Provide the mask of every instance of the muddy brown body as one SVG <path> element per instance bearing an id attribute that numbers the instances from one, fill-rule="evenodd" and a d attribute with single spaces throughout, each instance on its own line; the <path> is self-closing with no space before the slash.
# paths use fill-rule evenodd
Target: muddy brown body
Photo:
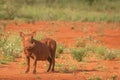
<path id="1" fill-rule="evenodd" d="M 26 69 L 25 73 L 29 72 L 30 66 L 30 59 L 31 57 L 34 61 L 33 67 L 34 65 L 33 73 L 36 73 L 36 69 L 37 61 L 40 60 L 47 60 L 50 64 L 48 69 L 47 72 L 51 70 L 52 71 L 54 71 L 55 59 L 56 44 L 56 41 L 49 38 L 47 38 L 43 40 L 40 41 L 33 39 L 33 34 L 35 33 L 29 34 L 25 34 L 21 32 L 20 35 L 22 38 L 23 50 L 25 51 L 23 51 L 26 58 L 27 65 L 27 69 Z M 52 66 L 52 70 L 51 68 Z"/>

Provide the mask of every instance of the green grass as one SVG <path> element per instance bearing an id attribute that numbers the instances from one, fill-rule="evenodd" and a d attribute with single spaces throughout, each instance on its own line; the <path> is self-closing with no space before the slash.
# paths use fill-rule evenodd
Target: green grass
<path id="1" fill-rule="evenodd" d="M 60 54 L 64 53 L 65 48 L 64 44 L 57 44 L 57 50 L 56 50 L 58 54 Z"/>
<path id="2" fill-rule="evenodd" d="M 92 12 L 81 10 L 83 11 L 76 10 L 72 10 L 68 8 L 63 9 L 59 9 L 49 8 L 43 7 L 37 8 L 38 6 L 33 7 L 29 6 L 26 7 L 21 9 L 20 12 L 22 13 L 17 14 L 18 16 L 13 19 L 17 19 L 30 20 L 43 20 L 52 21 L 50 20 L 54 21 L 58 20 L 65 21 L 89 21 L 93 22 L 104 21 L 102 22 L 107 21 L 107 22 L 112 21 L 120 21 L 120 15 L 116 13 L 117 14 L 113 13 L 110 13 L 112 14 L 102 12 L 92 11 Z"/>
<path id="3" fill-rule="evenodd" d="M 4 33 L 4 36 L 2 37 L 0 37 L 0 46 L 1 44 L 0 48 L 1 54 L 3 57 L 4 58 L 0 60 L 6 61 L 10 62 L 8 61 L 14 61 L 15 59 L 16 58 L 20 56 L 21 50 L 21 41 L 20 43 L 21 40 L 19 36 L 18 37 L 18 33 L 17 35 L 15 34 L 11 34 L 10 36 L 10 33 Z"/>
<path id="4" fill-rule="evenodd" d="M 56 58 L 59 58 L 60 54 L 63 54 L 65 52 L 65 48 L 66 49 L 64 44 L 57 43 L 59 44 L 57 44 L 56 55 L 55 54 Z"/>
<path id="5" fill-rule="evenodd" d="M 3 2 L 5 1 L 1 0 L 0 3 L 0 19 L 7 19 L 27 21 L 45 21 L 43 20 L 50 21 L 54 21 L 58 20 L 65 21 L 82 21 L 99 22 L 111 22 L 109 21 L 117 22 L 115 21 L 119 22 L 120 20 L 120 8 L 119 10 L 120 5 L 120 1 L 118 0 L 113 1 L 113 0 L 79 0 L 57 0 L 54 2 L 46 2 L 46 0 L 31 0 L 27 2 L 26 1 L 16 0 Z M 90 2 L 93 1 L 95 2 Z"/>
<path id="6" fill-rule="evenodd" d="M 104 46 L 97 46 L 99 47 L 95 47 L 93 50 L 93 52 L 99 55 L 99 57 L 101 57 L 103 59 L 107 60 L 111 60 L 117 58 L 117 56 L 120 54 L 116 54 L 116 50 L 112 50 L 107 48 Z"/>
<path id="7" fill-rule="evenodd" d="M 120 58 L 120 50 L 112 49 L 110 49 L 104 46 L 100 45 L 100 43 L 97 43 L 92 40 L 90 40 L 90 42 L 85 44 L 85 46 L 82 46 L 83 43 L 82 40 L 83 39 L 78 40 L 76 44 L 77 45 L 77 49 L 75 45 L 75 48 L 71 48 L 70 50 L 70 54 L 71 52 L 73 59 L 74 57 L 77 61 L 81 61 L 88 56 L 90 56 L 90 54 L 88 55 L 86 54 L 90 53 L 94 53 L 96 56 L 97 57 L 104 60 L 113 60 L 117 58 Z M 80 49 L 79 47 L 80 45 Z"/>
<path id="8" fill-rule="evenodd" d="M 0 60 L 0 64 L 7 64 L 8 62 L 8 61 L 1 59 Z"/>

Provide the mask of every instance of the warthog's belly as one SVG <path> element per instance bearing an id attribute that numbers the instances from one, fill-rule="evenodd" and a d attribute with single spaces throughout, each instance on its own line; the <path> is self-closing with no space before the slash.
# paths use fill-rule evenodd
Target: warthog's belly
<path id="1" fill-rule="evenodd" d="M 39 60 L 44 61 L 48 59 L 46 58 L 38 58 L 40 59 L 36 59 Z"/>
<path id="2" fill-rule="evenodd" d="M 41 55 L 37 56 L 31 55 L 31 58 L 34 59 L 36 58 L 38 60 L 43 60 L 41 61 L 47 60 L 49 56 L 39 56 Z"/>

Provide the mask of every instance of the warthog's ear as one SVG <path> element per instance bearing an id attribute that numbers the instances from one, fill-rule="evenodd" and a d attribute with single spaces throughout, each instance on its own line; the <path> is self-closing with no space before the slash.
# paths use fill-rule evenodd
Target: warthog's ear
<path id="1" fill-rule="evenodd" d="M 22 32 L 20 32 L 20 36 L 23 37 L 24 37 L 25 34 Z"/>

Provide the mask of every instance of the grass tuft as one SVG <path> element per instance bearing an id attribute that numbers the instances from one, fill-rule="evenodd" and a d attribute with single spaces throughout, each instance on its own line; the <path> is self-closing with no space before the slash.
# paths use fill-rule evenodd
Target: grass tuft
<path id="1" fill-rule="evenodd" d="M 84 48 L 79 48 L 81 49 L 73 49 L 72 48 L 71 53 L 73 57 L 74 58 L 78 61 L 82 61 L 85 56 L 86 56 L 87 52 L 88 51 Z"/>

